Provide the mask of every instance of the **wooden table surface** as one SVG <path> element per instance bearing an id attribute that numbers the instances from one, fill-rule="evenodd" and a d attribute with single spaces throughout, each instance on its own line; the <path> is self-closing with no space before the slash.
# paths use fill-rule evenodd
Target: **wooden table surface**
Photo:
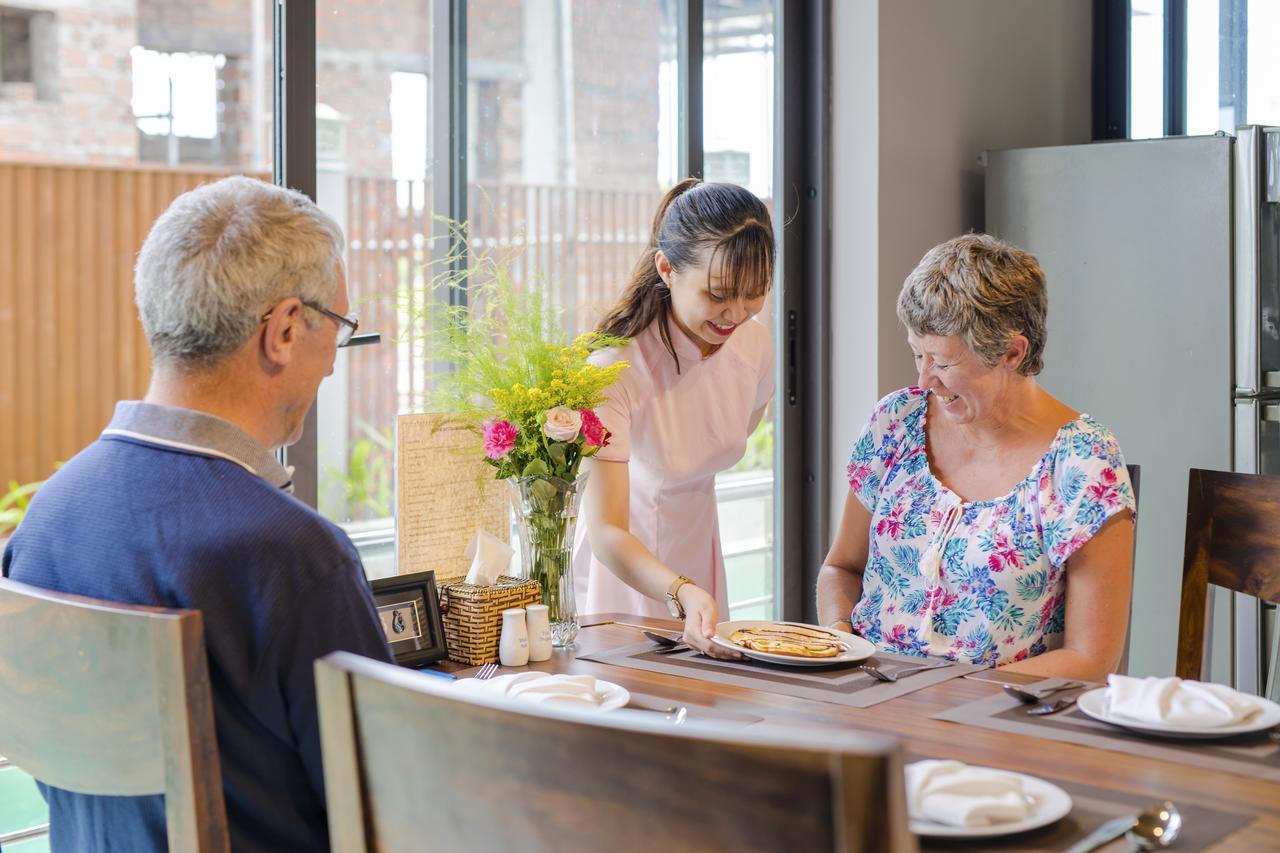
<path id="1" fill-rule="evenodd" d="M 586 673 L 624 686 L 632 692 L 662 697 L 689 706 L 692 718 L 698 705 L 756 715 L 774 724 L 835 726 L 892 735 L 911 756 L 953 759 L 1031 774 L 1056 782 L 1144 796 L 1152 802 L 1170 800 L 1177 804 L 1197 804 L 1224 812 L 1253 816 L 1255 820 L 1208 849 L 1227 851 L 1280 850 L 1280 784 L 1226 772 L 1091 747 L 930 719 L 933 714 L 997 693 L 998 681 L 987 676 L 955 678 L 864 709 L 581 660 L 577 656 L 642 641 L 640 630 L 615 623 L 620 622 L 648 625 L 665 630 L 680 630 L 677 622 L 620 614 L 603 614 L 584 618 L 584 626 L 572 650 L 556 649 L 549 661 L 531 664 L 528 668 L 551 672 Z M 447 661 L 440 668 L 464 674 L 471 669 Z M 997 678 L 1001 681 L 1031 681 L 1011 673 Z M 1126 849 L 1121 843 L 1103 849 Z"/>

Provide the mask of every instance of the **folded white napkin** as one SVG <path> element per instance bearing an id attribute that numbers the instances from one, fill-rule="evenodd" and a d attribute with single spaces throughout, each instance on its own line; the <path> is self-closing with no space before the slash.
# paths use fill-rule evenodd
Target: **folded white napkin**
<path id="1" fill-rule="evenodd" d="M 497 582 L 498 576 L 507 572 L 514 551 L 508 544 L 488 533 L 478 529 L 463 556 L 473 559 L 464 583 L 482 586 L 490 586 Z"/>
<path id="2" fill-rule="evenodd" d="M 1184 680 L 1177 677 L 1159 678 L 1154 677 L 1138 678 L 1113 674 L 1108 677 L 1104 706 L 1109 717 L 1130 722 L 1207 728 L 1227 726 L 1246 722 L 1261 711 L 1263 706 L 1258 698 L 1244 694 L 1224 685 Z"/>
<path id="3" fill-rule="evenodd" d="M 983 826 L 1020 821 L 1032 815 L 1033 803 L 1023 792 L 1023 781 L 1018 775 L 993 768 L 974 766 L 951 760 L 924 760 L 905 766 L 905 774 L 909 815 L 913 818 L 954 826 Z"/>
<path id="4" fill-rule="evenodd" d="M 539 672 L 523 672 L 515 674 L 503 675 L 484 680 L 470 678 L 457 680 L 454 689 L 469 691 L 492 696 L 505 696 L 525 701 L 585 707 L 598 707 L 609 693 L 594 677 L 587 675 L 550 674 Z"/>

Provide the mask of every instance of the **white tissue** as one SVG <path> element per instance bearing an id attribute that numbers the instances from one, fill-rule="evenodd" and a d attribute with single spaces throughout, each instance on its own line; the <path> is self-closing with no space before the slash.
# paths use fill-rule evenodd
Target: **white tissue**
<path id="1" fill-rule="evenodd" d="M 478 529 L 466 551 L 465 556 L 473 559 L 464 583 L 482 586 L 489 586 L 497 582 L 498 577 L 507 570 L 514 552 L 505 542 L 482 530 Z"/>

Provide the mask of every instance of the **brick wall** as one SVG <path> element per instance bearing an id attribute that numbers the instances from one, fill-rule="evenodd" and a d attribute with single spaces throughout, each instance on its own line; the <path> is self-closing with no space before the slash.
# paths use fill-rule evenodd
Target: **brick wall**
<path id="1" fill-rule="evenodd" d="M 135 3 L 104 0 L 82 0 L 54 5 L 53 25 L 43 46 L 42 59 L 47 61 L 52 53 L 53 98 L 39 98 L 33 87 L 9 88 L 0 99 L 0 157 L 33 161 L 62 160 L 89 160 L 99 163 L 135 162 L 137 141 L 130 104 L 132 92 L 129 51 L 135 42 L 136 14 Z"/>
<path id="2" fill-rule="evenodd" d="M 0 154 L 8 158 L 112 163 L 164 158 L 164 138 L 140 140 L 131 112 L 131 48 L 136 44 L 163 52 L 188 50 L 226 55 L 227 62 L 219 77 L 220 136 L 216 141 L 181 140 L 181 160 L 247 168 L 267 168 L 270 99 L 269 44 L 261 44 L 258 57 L 264 64 L 258 103 L 265 113 L 254 120 L 252 12 L 257 7 L 269 39 L 271 2 L 243 0 L 70 0 L 45 4 L 55 15 L 57 99 L 38 100 L 30 87 L 6 87 L 0 94 Z M 673 46 L 663 44 L 663 0 L 576 0 L 572 3 L 573 137 L 576 185 L 605 188 L 650 189 L 655 185 L 658 62 Z M 317 9 L 318 99 L 343 115 L 347 171 L 357 175 L 386 176 L 391 172 L 390 74 L 395 71 L 431 72 L 431 4 L 425 0 L 321 0 Z M 525 177 L 524 122 L 558 121 L 526 98 L 525 0 L 480 0 L 469 7 L 469 59 L 476 107 L 472 112 L 472 175 L 484 182 L 519 182 Z M 265 160 L 256 164 L 255 149 Z"/>

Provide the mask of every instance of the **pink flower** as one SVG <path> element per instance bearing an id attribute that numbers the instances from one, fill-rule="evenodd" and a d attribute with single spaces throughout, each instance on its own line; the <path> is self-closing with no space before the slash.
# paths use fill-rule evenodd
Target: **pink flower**
<path id="1" fill-rule="evenodd" d="M 582 426 L 582 418 L 579 412 L 564 406 L 558 406 L 547 411 L 543 429 L 544 434 L 552 440 L 566 442 L 576 439 Z"/>
<path id="2" fill-rule="evenodd" d="M 515 425 L 505 420 L 492 420 L 485 423 L 483 429 L 483 436 L 486 456 L 491 459 L 498 459 L 510 452 L 515 446 L 518 429 Z"/>
<path id="3" fill-rule="evenodd" d="M 581 431 L 586 445 L 590 447 L 602 447 L 607 441 L 607 431 L 594 411 L 590 409 L 581 409 L 579 413 L 581 420 Z"/>

